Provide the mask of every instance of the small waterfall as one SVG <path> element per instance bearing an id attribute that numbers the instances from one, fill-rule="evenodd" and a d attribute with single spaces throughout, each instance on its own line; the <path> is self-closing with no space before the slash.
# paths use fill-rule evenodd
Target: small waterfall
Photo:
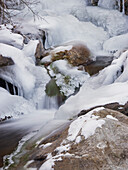
<path id="1" fill-rule="evenodd" d="M 36 108 L 40 110 L 41 109 L 58 109 L 59 107 L 58 98 L 59 97 L 55 96 L 50 97 L 46 95 L 36 104 Z"/>
<path id="2" fill-rule="evenodd" d="M 46 95 L 44 99 L 43 108 L 46 109 L 58 109 L 59 105 L 58 103 L 58 99 L 57 96 L 54 96 L 50 97 Z"/>

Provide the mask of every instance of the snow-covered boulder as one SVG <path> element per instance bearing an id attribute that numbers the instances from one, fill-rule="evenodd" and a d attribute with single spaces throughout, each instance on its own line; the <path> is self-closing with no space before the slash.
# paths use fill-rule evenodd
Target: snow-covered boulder
<path id="1" fill-rule="evenodd" d="M 24 39 L 20 34 L 12 33 L 12 31 L 11 31 L 4 26 L 2 24 L 0 27 L 0 43 L 2 43 L 10 45 L 20 49 L 24 48 L 23 47 L 23 39 Z"/>
<path id="2" fill-rule="evenodd" d="M 111 38 L 106 41 L 105 42 L 103 46 L 104 50 L 109 52 L 112 53 L 117 51 L 121 51 L 125 49 L 128 49 L 128 33 L 127 33 L 125 34 L 124 34 L 117 36 Z"/>
<path id="3" fill-rule="evenodd" d="M 91 52 L 87 47 L 86 45 L 82 43 L 73 42 L 68 44 L 67 45 L 58 47 L 51 51 L 52 59 L 52 61 L 55 61 L 61 59 L 67 59 L 69 63 L 73 65 L 74 66 L 85 65 L 90 62 L 92 61 L 91 58 Z"/>

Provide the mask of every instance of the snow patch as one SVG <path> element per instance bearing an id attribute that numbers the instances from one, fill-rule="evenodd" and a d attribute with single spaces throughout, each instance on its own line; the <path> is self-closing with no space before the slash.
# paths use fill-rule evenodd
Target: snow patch
<path id="1" fill-rule="evenodd" d="M 111 115 L 110 115 L 105 116 L 109 119 L 110 119 L 118 121 L 119 120 Z"/>

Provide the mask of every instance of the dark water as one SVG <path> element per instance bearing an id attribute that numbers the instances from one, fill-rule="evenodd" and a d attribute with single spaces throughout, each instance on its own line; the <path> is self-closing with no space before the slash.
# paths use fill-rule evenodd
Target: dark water
<path id="1" fill-rule="evenodd" d="M 7 155 L 12 153 L 18 144 L 19 140 L 22 140 L 20 139 L 31 131 L 30 128 L 22 127 L 23 128 L 19 127 L 15 128 L 14 127 L 16 120 L 12 120 L 10 121 L 10 120 L 2 123 L 0 123 L 0 167 L 4 166 L 3 165 L 3 156 Z"/>

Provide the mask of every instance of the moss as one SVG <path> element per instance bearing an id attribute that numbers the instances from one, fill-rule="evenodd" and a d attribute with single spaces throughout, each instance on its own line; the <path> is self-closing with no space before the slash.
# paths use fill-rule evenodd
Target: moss
<path id="1" fill-rule="evenodd" d="M 59 71 L 57 67 L 53 67 L 52 63 L 51 65 L 50 63 L 50 67 L 56 75 L 57 73 L 58 75 Z"/>
<path id="2" fill-rule="evenodd" d="M 51 96 L 49 97 L 55 96 L 60 94 L 58 86 L 57 86 L 54 78 L 50 80 L 50 81 L 46 86 L 46 90 L 45 91 L 48 96 Z"/>
<path id="3" fill-rule="evenodd" d="M 64 77 L 64 80 L 66 84 L 69 84 L 70 80 L 70 75 L 69 77 L 68 75 Z"/>

